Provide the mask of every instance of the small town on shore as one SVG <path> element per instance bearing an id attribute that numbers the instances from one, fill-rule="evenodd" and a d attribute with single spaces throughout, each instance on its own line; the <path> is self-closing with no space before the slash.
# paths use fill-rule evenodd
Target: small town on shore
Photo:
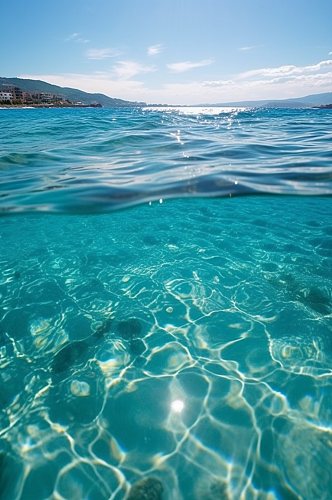
<path id="1" fill-rule="evenodd" d="M 18 87 L 10 85 L 4 85 L 5 88 L 0 89 L 0 106 L 7 107 L 80 107 L 103 107 L 99 102 L 93 102 L 90 104 L 83 104 L 81 101 L 73 102 L 67 99 L 62 94 L 55 94 L 44 92 L 28 92 L 24 91 Z"/>

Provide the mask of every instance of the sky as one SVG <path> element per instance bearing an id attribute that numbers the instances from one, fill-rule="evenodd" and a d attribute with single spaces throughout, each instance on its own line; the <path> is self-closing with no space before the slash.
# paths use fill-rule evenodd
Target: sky
<path id="1" fill-rule="evenodd" d="M 54 2 L 35 0 L 16 0 L 14 9 L 12 2 L 0 0 L 0 76 L 39 79 L 54 84 L 133 101 L 144 101 L 148 103 L 189 104 L 221 103 L 248 100 L 291 98 L 332 91 L 332 0 L 58 0 Z"/>

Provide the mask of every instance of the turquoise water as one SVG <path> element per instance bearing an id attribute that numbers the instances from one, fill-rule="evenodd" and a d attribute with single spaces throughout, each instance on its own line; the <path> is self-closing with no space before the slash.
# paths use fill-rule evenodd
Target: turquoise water
<path id="1" fill-rule="evenodd" d="M 331 200 L 331 192 L 332 154 L 331 113 L 327 110 L 100 110 L 0 110 L 2 136 L 0 156 L 0 234 L 1 240 L 0 273 L 1 314 L 0 319 L 0 500 L 13 500 L 234 500 L 332 499 L 332 321 L 332 245 Z"/>
<path id="2" fill-rule="evenodd" d="M 0 209 L 1 213 L 20 212 L 25 210 L 64 213 L 103 213 L 158 199 L 193 196 L 229 196 L 249 194 L 332 195 L 331 111 L 316 109 L 266 109 L 194 108 L 125 109 L 0 109 L 1 142 L 0 157 Z"/>

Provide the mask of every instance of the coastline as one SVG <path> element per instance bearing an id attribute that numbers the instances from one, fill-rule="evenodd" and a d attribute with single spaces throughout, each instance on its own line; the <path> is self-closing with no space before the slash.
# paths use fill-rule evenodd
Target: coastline
<path id="1" fill-rule="evenodd" d="M 47 104 L 43 104 L 25 105 L 21 104 L 9 105 L 3 104 L 5 105 L 0 106 L 0 109 L 22 109 L 24 108 L 28 109 L 43 108 L 100 108 L 104 107 L 102 105 L 98 103 L 94 104 L 79 104 L 57 105 L 53 105 Z"/>

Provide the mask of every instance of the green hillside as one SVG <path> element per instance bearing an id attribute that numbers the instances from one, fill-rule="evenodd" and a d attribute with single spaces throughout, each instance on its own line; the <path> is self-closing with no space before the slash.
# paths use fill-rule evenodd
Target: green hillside
<path id="1" fill-rule="evenodd" d="M 90 104 L 94 102 L 98 102 L 104 107 L 124 107 L 145 106 L 147 103 L 128 101 L 109 97 L 103 94 L 95 93 L 88 93 L 77 89 L 57 86 L 58 85 L 53 85 L 43 81 L 38 80 L 15 78 L 17 77 L 11 78 L 0 77 L 0 89 L 5 89 L 4 85 L 13 85 L 18 87 L 24 91 L 32 93 L 35 92 L 45 92 L 55 94 L 61 94 L 67 99 L 73 102 L 81 102 L 84 104 Z"/>

